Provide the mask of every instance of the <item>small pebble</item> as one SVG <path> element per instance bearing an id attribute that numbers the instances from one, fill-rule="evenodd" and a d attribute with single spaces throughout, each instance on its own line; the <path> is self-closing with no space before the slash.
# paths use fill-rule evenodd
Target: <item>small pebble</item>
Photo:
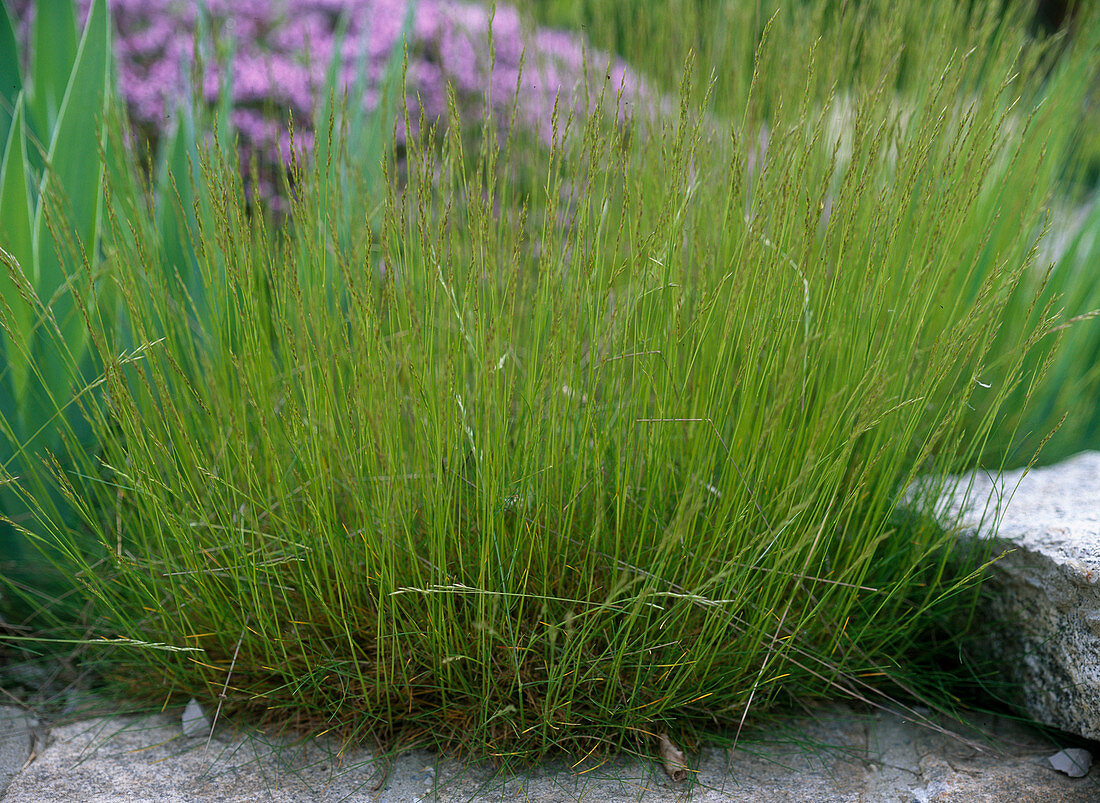
<path id="1" fill-rule="evenodd" d="M 1088 750 L 1077 748 L 1067 748 L 1049 757 L 1048 761 L 1054 769 L 1071 777 L 1083 777 L 1088 774 L 1092 761 L 1092 756 Z"/>
<path id="2" fill-rule="evenodd" d="M 202 707 L 193 697 L 187 705 L 181 719 L 182 728 L 184 736 L 190 738 L 208 735 L 211 727 Z"/>

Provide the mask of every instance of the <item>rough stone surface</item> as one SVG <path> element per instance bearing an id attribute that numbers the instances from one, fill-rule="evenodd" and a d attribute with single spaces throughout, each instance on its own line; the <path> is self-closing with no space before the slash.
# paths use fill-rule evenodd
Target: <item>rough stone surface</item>
<path id="1" fill-rule="evenodd" d="M 1100 496 L 1100 452 L 1087 452 L 1054 466 L 1023 472 L 1007 472 L 996 482 L 982 471 L 972 476 L 969 488 L 961 484 L 955 494 L 945 499 L 943 513 L 951 518 L 961 513 L 962 537 L 988 542 L 994 522 L 999 526 L 991 544 L 994 555 L 1006 553 L 992 565 L 980 614 L 985 634 L 978 649 L 990 651 L 1002 667 L 1009 689 L 1016 686 L 1015 701 L 1039 722 L 1092 739 L 1100 739 Z"/>
<path id="2" fill-rule="evenodd" d="M 30 757 L 34 744 L 34 730 L 37 722 L 33 716 L 20 708 L 10 707 L 0 707 L 0 796 L 4 793 L 11 781 L 23 768 Z"/>
<path id="3" fill-rule="evenodd" d="M 205 739 L 183 736 L 180 711 L 141 717 L 105 717 L 54 727 L 49 745 L 15 779 L 2 803 L 28 803 L 45 800 L 185 802 L 214 801 L 517 801 L 560 803 L 571 801 L 716 801 L 847 803 L 945 803 L 1045 801 L 1071 803 L 1100 800 L 1100 777 L 1096 771 L 1076 780 L 1056 772 L 1045 759 L 1059 747 L 1004 719 L 977 719 L 978 731 L 950 723 L 963 740 L 882 712 L 871 713 L 837 705 L 745 735 L 735 751 L 712 747 L 688 756 L 691 779 L 675 784 L 655 765 L 623 759 L 601 765 L 549 763 L 521 776 L 503 777 L 484 767 L 469 767 L 419 751 L 387 759 L 313 742 L 301 743 L 252 735 L 218 734 L 204 751 Z"/>

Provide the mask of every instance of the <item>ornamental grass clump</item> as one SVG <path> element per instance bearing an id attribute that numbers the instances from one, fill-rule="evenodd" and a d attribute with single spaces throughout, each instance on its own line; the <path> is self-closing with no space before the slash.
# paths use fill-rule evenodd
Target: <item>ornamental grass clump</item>
<path id="1" fill-rule="evenodd" d="M 1096 59 L 1088 54 L 1100 52 L 1100 27 L 1094 6 L 1081 3 L 1061 21 L 1065 28 L 1043 35 L 1045 4 L 1014 0 L 1004 3 L 928 4 L 923 8 L 882 0 L 840 4 L 804 0 L 750 3 L 673 0 L 666 4 L 636 3 L 629 0 L 543 0 L 518 3 L 544 25 L 583 25 L 594 44 L 627 59 L 632 67 L 652 80 L 655 92 L 671 91 L 684 48 L 695 48 L 701 65 L 714 66 L 713 112 L 724 119 L 740 117 L 749 83 L 759 73 L 754 95 L 761 123 L 761 150 L 766 153 L 772 110 L 781 104 L 784 91 L 774 76 L 785 73 L 805 81 L 805 90 L 821 103 L 834 94 L 844 96 L 878 82 L 884 59 L 899 61 L 890 79 L 901 114 L 912 96 L 922 97 L 939 79 L 939 60 L 927 54 L 966 53 L 972 69 L 960 87 L 961 106 L 975 81 L 985 84 L 1008 76 L 1006 57 L 1018 58 L 1010 92 L 1021 98 L 1006 124 L 1021 125 L 1031 111 L 1025 99 L 1042 97 L 1041 120 L 1029 130 L 1047 146 L 1041 162 L 1036 149 L 1023 154 L 999 186 L 983 190 L 984 216 L 997 219 L 990 236 L 1017 238 L 1021 230 L 1021 203 L 1030 205 L 1033 191 L 1048 192 L 1049 238 L 1006 309 L 1001 326 L 1003 344 L 992 349 L 1010 364 L 1019 331 L 1033 328 L 1046 313 L 1059 316 L 1054 331 L 1026 355 L 1024 373 L 1035 380 L 1017 384 L 1005 414 L 974 464 L 989 468 L 1026 466 L 1034 461 L 1054 463 L 1083 450 L 1100 449 L 1100 373 L 1095 369 L 1100 348 L 1100 284 L 1093 279 L 1100 256 L 1100 207 L 1095 203 L 1099 168 L 1097 127 L 1100 110 Z M 818 47 L 776 47 L 760 55 L 756 47 L 770 19 L 776 32 L 805 30 L 821 37 Z M 834 103 L 842 131 L 851 132 L 851 108 L 846 103 Z M 967 412 L 976 424 L 987 412 L 978 398 Z M 915 196 L 924 204 L 936 199 L 918 185 Z"/>
<path id="2" fill-rule="evenodd" d="M 294 166 L 291 226 L 275 230 L 247 205 L 236 153 L 211 151 L 195 173 L 211 200 L 194 245 L 211 317 L 187 317 L 144 229 L 109 237 L 111 273 L 133 342 L 102 326 L 91 339 L 103 364 L 103 403 L 86 407 L 101 449 L 55 477 L 83 524 L 68 531 L 44 514 L 27 529 L 66 545 L 59 561 L 91 601 L 81 640 L 104 637 L 102 675 L 123 690 L 168 705 L 194 699 L 214 710 L 364 741 L 456 747 L 505 759 L 655 748 L 660 733 L 682 746 L 703 729 L 734 728 L 790 701 L 843 696 L 880 704 L 890 695 L 942 704 L 929 663 L 966 621 L 983 556 L 952 559 L 953 536 L 923 516 L 949 476 L 977 458 L 1024 372 L 1024 357 L 1055 323 L 1042 306 L 1032 326 L 1001 326 L 1035 252 L 1050 174 L 1017 181 L 1019 165 L 1038 168 L 1070 85 L 1019 74 L 1019 41 L 977 28 L 975 51 L 930 47 L 917 56 L 932 80 L 896 102 L 899 62 L 888 49 L 867 51 L 859 69 L 878 78 L 854 84 L 845 159 L 830 132 L 840 101 L 815 95 L 816 65 L 830 63 L 815 30 L 776 22 L 759 47 L 757 65 L 771 62 L 777 48 L 811 54 L 808 75 L 755 71 L 732 121 L 715 127 L 715 107 L 685 71 L 679 111 L 638 137 L 608 123 L 611 115 L 553 115 L 549 150 L 499 129 L 487 107 L 480 148 L 470 153 L 453 96 L 445 134 L 408 140 L 404 180 L 388 182 L 380 229 L 343 230 L 341 194 L 356 183 L 330 181 L 329 165 Z M 764 117 L 755 88 L 767 87 L 768 158 L 756 158 Z M 997 193 L 1008 193 L 1014 226 L 998 228 Z M 613 113 L 617 88 L 604 81 L 591 88 Z M 334 116 L 331 159 L 347 159 Z M 108 228 L 124 232 L 128 222 L 107 208 Z"/>

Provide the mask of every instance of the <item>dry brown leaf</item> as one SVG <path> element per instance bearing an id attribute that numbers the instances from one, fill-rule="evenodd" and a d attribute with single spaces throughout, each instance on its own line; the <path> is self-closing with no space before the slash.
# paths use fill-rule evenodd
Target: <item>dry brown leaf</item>
<path id="1" fill-rule="evenodd" d="M 663 733 L 659 735 L 659 751 L 665 771 L 674 782 L 680 782 L 686 779 L 689 771 L 684 754 L 670 740 L 667 734 Z"/>

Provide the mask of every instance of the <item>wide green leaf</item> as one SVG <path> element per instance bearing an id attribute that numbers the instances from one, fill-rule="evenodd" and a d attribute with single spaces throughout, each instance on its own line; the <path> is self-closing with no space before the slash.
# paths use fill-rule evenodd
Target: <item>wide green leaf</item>
<path id="1" fill-rule="evenodd" d="M 22 88 L 22 79 L 19 64 L 19 52 L 16 41 L 13 24 L 4 4 L 0 1 L 0 141 L 6 143 L 16 100 Z"/>
<path id="2" fill-rule="evenodd" d="M 36 358 L 49 393 L 58 400 L 69 385 L 73 367 L 81 362 L 86 348 L 86 331 L 67 285 L 74 280 L 79 281 L 80 258 L 65 240 L 69 237 L 89 262 L 94 261 L 99 231 L 103 176 L 99 147 L 107 107 L 110 49 L 110 28 L 105 0 L 94 0 L 53 132 L 47 156 L 48 168 L 42 179 L 34 224 L 35 259 L 37 264 L 36 286 L 40 299 L 50 306 L 63 342 L 56 342 L 55 332 L 40 331 L 36 341 Z M 52 222 L 47 219 L 45 207 L 56 200 L 58 216 Z M 66 239 L 55 243 L 55 233 Z"/>
<path id="3" fill-rule="evenodd" d="M 234 106 L 233 88 L 234 80 L 233 66 L 237 47 L 236 38 L 232 30 L 224 30 L 217 39 L 205 3 L 198 3 L 196 7 L 196 33 L 200 48 L 199 55 L 201 68 L 206 69 L 216 63 L 228 66 L 222 70 L 217 103 L 211 120 L 209 111 L 201 101 L 202 87 L 191 87 L 192 96 L 195 101 L 195 107 L 191 126 L 203 130 L 214 130 L 216 146 L 227 153 L 233 144 L 233 132 L 232 113 Z M 188 148 L 197 152 L 196 142 L 191 142 Z M 210 43 L 210 48 L 204 47 L 202 43 Z"/>
<path id="4" fill-rule="evenodd" d="M 335 32 L 333 50 L 326 74 L 326 78 L 320 101 L 314 113 L 313 128 L 315 136 L 314 153 L 321 184 L 320 189 L 322 203 L 327 205 L 339 167 L 338 163 L 340 148 L 339 140 L 340 132 L 335 113 L 343 94 L 339 87 L 340 67 L 347 27 L 347 20 L 345 16 L 340 20 Z M 334 129 L 330 132 L 330 120 Z"/>
<path id="5" fill-rule="evenodd" d="M 69 0 L 49 0 L 36 4 L 32 38 L 33 46 L 31 71 L 29 76 L 32 89 L 28 96 L 29 115 L 33 128 L 45 143 L 48 133 L 54 128 L 65 94 L 77 52 L 77 30 L 74 3 Z"/>
<path id="6" fill-rule="evenodd" d="M 20 92 L 14 106 L 13 120 L 0 167 L 0 244 L 16 264 L 0 267 L 0 295 L 6 308 L 11 311 L 10 325 L 15 337 L 25 344 L 31 334 L 31 311 L 21 295 L 11 272 L 18 269 L 28 276 L 33 273 L 33 253 L 32 210 L 30 194 L 25 131 L 24 98 Z M 25 391 L 27 372 L 26 359 L 15 346 L 8 332 L 3 332 L 2 337 L 5 367 L 11 380 L 11 389 L 16 399 L 21 399 Z"/>
<path id="7" fill-rule="evenodd" d="M 201 309 L 201 300 L 192 294 L 202 292 L 201 281 L 194 254 L 193 243 L 198 231 L 198 226 L 195 216 L 195 200 L 192 169 L 198 170 L 198 158 L 194 120 L 189 109 L 182 103 L 177 111 L 177 120 L 163 149 L 158 170 L 155 214 L 158 240 L 161 245 L 163 265 L 172 282 L 177 276 L 184 290 Z"/>

